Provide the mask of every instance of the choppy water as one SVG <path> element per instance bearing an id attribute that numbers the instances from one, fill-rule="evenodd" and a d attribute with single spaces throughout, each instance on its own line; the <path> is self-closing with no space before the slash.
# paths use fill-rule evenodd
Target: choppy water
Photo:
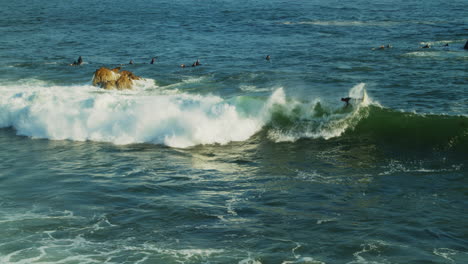
<path id="1" fill-rule="evenodd" d="M 2 4 L 0 26 L 0 263 L 425 263 L 466 263 L 468 259 L 467 186 L 468 164 L 468 52 L 463 47 L 468 38 L 467 1 L 354 1 L 350 3 L 339 1 L 132 1 L 95 2 L 88 1 L 9 1 Z M 91 86 L 92 73 L 101 66 L 125 68 L 144 78 L 132 91 L 108 91 Z M 80 66 L 68 66 L 81 55 L 85 63 Z M 180 64 L 190 65 L 199 58 L 202 66 L 179 68 Z M 354 97 L 347 108 L 339 98 Z M 390 44 L 392 48 L 382 50 L 377 47 Z M 152 57 L 157 57 L 156 64 L 149 64 Z"/>

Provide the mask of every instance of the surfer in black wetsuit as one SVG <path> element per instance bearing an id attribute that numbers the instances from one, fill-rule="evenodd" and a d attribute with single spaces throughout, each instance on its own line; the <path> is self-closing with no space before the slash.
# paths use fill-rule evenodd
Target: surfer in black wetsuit
<path id="1" fill-rule="evenodd" d="M 197 61 L 192 64 L 192 67 L 200 66 L 201 64 L 198 58 Z"/>
<path id="2" fill-rule="evenodd" d="M 349 97 L 344 97 L 346 98 L 341 98 L 341 102 L 342 101 L 346 103 L 345 107 L 347 107 L 349 104 L 349 102 L 351 98 Z"/>
<path id="3" fill-rule="evenodd" d="M 73 64 L 69 64 L 72 66 L 77 66 L 82 64 L 83 62 L 83 60 L 81 56 L 79 56 L 78 61 L 74 61 Z"/>

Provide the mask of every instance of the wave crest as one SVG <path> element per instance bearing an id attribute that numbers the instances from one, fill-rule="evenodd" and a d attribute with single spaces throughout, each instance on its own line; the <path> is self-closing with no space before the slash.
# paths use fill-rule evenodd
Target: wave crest
<path id="1" fill-rule="evenodd" d="M 362 140 L 392 145 L 464 149 L 468 149 L 468 118 L 461 116 L 428 115 L 400 112 L 382 107 L 368 96 L 363 83 L 357 85 L 350 89 L 348 96 L 352 98 L 348 107 L 337 100 L 336 104 L 323 102 L 319 97 L 312 101 L 303 101 L 287 97 L 283 88 L 276 89 L 268 99 L 253 97 L 241 96 L 230 99 L 224 99 L 219 96 L 191 94 L 180 92 L 170 93 L 157 87 L 151 79 L 139 84 L 141 88 L 130 91 L 104 91 L 88 85 L 80 86 L 45 86 L 32 82 L 0 87 L 0 127 L 13 127 L 19 135 L 57 140 L 95 141 L 110 142 L 116 144 L 150 143 L 182 148 L 206 144 L 226 144 L 233 141 L 245 141 L 261 131 L 267 140 L 278 142 L 294 142 L 302 138 L 317 139 L 325 139 Z"/>

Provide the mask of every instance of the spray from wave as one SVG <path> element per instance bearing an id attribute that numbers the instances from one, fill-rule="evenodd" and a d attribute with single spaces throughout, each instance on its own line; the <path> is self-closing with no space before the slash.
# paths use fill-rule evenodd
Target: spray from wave
<path id="1" fill-rule="evenodd" d="M 268 137 L 272 140 L 277 142 L 286 141 L 295 141 L 301 138 L 321 138 L 328 139 L 341 136 L 344 132 L 357 124 L 361 119 L 366 117 L 366 113 L 363 110 L 371 104 L 376 104 L 368 97 L 364 83 L 360 83 L 352 88 L 347 95 L 351 98 L 350 105 L 346 106 L 338 105 L 329 105 L 318 100 L 304 103 L 299 101 L 293 101 L 285 102 L 285 97 L 282 90 L 277 90 L 270 99 L 269 114 L 271 115 L 268 127 Z M 277 97 L 283 98 L 282 101 L 275 99 Z"/>

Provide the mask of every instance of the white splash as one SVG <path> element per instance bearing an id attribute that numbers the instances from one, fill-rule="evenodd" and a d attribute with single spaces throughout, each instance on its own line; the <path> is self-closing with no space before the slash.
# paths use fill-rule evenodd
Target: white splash
<path id="1" fill-rule="evenodd" d="M 137 89 L 132 91 L 106 91 L 90 86 L 46 86 L 39 82 L 28 82 L 24 84 L 4 86 L 0 86 L 0 127 L 14 127 L 18 134 L 38 138 L 46 138 L 55 140 L 100 141 L 120 144 L 141 143 L 145 142 L 168 145 L 174 147 L 186 147 L 202 144 L 225 144 L 231 141 L 242 141 L 247 139 L 262 128 L 264 122 L 259 118 L 241 116 L 235 106 L 216 96 L 207 95 L 205 96 L 181 93 L 171 94 L 165 94 L 157 92 L 148 93 L 145 89 L 155 83 L 147 80 L 137 84 Z"/>
<path id="2" fill-rule="evenodd" d="M 367 115 L 367 111 L 361 111 L 362 108 L 372 104 L 379 106 L 379 104 L 371 99 L 367 94 L 365 87 L 365 83 L 359 83 L 350 89 L 348 97 L 351 97 L 350 103 L 351 107 L 344 107 L 338 108 L 325 105 L 318 100 L 312 100 L 309 104 L 293 100 L 287 100 L 283 90 L 279 89 L 275 91 L 266 105 L 270 110 L 264 112 L 270 115 L 276 111 L 280 112 L 284 115 L 294 119 L 296 123 L 292 127 L 284 128 L 281 127 L 268 130 L 268 137 L 275 142 L 293 142 L 301 138 L 318 138 L 329 139 L 341 136 L 347 130 L 351 128 Z M 315 106 L 319 106 L 317 110 Z"/>

